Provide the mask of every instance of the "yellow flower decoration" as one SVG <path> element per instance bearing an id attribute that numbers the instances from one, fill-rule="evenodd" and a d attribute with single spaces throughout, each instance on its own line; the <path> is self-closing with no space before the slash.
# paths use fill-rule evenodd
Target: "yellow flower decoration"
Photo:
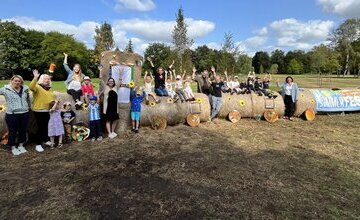
<path id="1" fill-rule="evenodd" d="M 196 101 L 197 103 L 201 104 L 202 103 L 202 99 L 201 98 L 197 98 Z"/>
<path id="2" fill-rule="evenodd" d="M 304 93 L 301 93 L 300 96 L 301 98 L 305 98 L 305 97 Z"/>
<path id="3" fill-rule="evenodd" d="M 167 101 L 167 103 L 172 104 L 170 103 L 174 103 L 174 100 L 172 98 L 168 98 Z"/>
<path id="4" fill-rule="evenodd" d="M 132 80 L 129 84 L 129 88 L 134 88 L 135 86 L 135 82 Z"/>
<path id="5" fill-rule="evenodd" d="M 228 97 L 228 101 L 231 101 L 233 99 L 230 97 Z"/>
<path id="6" fill-rule="evenodd" d="M 7 108 L 3 105 L 0 105 L 0 112 L 4 112 L 6 109 Z"/>
<path id="7" fill-rule="evenodd" d="M 156 103 L 155 102 L 151 102 L 148 104 L 152 107 L 155 107 L 156 105 Z"/>
<path id="8" fill-rule="evenodd" d="M 88 105 L 87 104 L 83 104 L 82 107 L 83 110 L 86 111 L 88 110 Z"/>
<path id="9" fill-rule="evenodd" d="M 313 99 L 310 100 L 311 104 L 315 104 L 315 100 Z"/>
<path id="10" fill-rule="evenodd" d="M 239 105 L 242 107 L 244 107 L 246 104 L 245 100 L 240 99 L 242 100 L 239 101 Z"/>

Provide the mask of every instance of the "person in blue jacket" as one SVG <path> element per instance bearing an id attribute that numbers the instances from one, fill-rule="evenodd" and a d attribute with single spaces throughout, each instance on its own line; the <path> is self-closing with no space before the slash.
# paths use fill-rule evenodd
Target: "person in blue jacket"
<path id="1" fill-rule="evenodd" d="M 136 133 L 140 132 L 139 131 L 139 127 L 141 115 L 141 104 L 146 95 L 145 92 L 140 89 L 136 88 L 137 89 L 132 89 L 130 93 L 131 109 L 132 128 L 132 131 Z"/>
<path id="2" fill-rule="evenodd" d="M 293 119 L 293 115 L 295 111 L 295 104 L 298 99 L 298 95 L 299 91 L 298 92 L 298 87 L 297 82 L 296 84 L 291 76 L 287 76 L 285 80 L 285 83 L 281 84 L 278 82 L 277 81 L 277 85 L 281 90 L 280 92 L 283 97 L 285 105 L 285 112 L 284 119 L 294 120 Z"/>

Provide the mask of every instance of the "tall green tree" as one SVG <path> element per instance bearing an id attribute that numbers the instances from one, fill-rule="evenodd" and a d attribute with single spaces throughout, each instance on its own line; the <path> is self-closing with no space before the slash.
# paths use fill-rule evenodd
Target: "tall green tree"
<path id="1" fill-rule="evenodd" d="M 340 58 L 340 62 L 342 66 L 344 76 L 349 74 L 351 73 L 351 69 L 350 68 L 356 60 L 356 54 L 353 49 L 352 44 L 354 42 L 360 38 L 360 20 L 359 18 L 353 19 L 348 19 L 344 22 L 336 29 L 334 30 L 329 38 L 335 47 L 341 54 Z"/>
<path id="2" fill-rule="evenodd" d="M 162 43 L 154 43 L 149 45 L 146 49 L 144 53 L 145 60 L 146 60 L 147 57 L 151 57 L 155 67 L 161 67 L 165 68 L 170 65 L 172 61 L 176 56 L 175 52 L 171 51 L 170 47 Z M 142 69 L 147 70 L 151 70 L 151 66 L 150 66 L 149 62 L 145 61 Z"/>
<path id="3" fill-rule="evenodd" d="M 247 75 L 249 71 L 253 70 L 252 69 L 252 58 L 245 54 L 242 54 L 238 56 L 237 63 L 237 71 L 235 72 L 242 74 Z"/>
<path id="4" fill-rule="evenodd" d="M 297 59 L 292 59 L 287 66 L 287 70 L 288 74 L 299 74 L 303 73 L 303 67 L 302 63 L 296 60 Z"/>
<path id="5" fill-rule="evenodd" d="M 175 50 L 178 55 L 177 63 L 177 67 L 181 66 L 180 67 L 180 70 L 185 69 L 190 69 L 192 65 L 191 62 L 191 55 L 188 50 L 192 45 L 193 44 L 193 40 L 188 37 L 187 30 L 187 25 L 185 22 L 184 11 L 181 6 L 176 14 L 176 24 L 172 32 L 172 37 Z"/>
<path id="6" fill-rule="evenodd" d="M 112 29 L 111 25 L 105 22 L 99 27 L 97 26 L 95 29 L 95 34 L 94 38 L 95 42 L 95 50 L 98 55 L 99 55 L 104 51 L 112 50 L 113 49 L 115 45 L 113 37 Z"/>
<path id="7" fill-rule="evenodd" d="M 128 43 L 125 49 L 126 52 L 133 53 L 134 52 L 133 48 L 133 44 L 131 39 L 129 39 Z"/>
<path id="8" fill-rule="evenodd" d="M 256 52 L 252 60 L 252 66 L 254 67 L 254 71 L 257 73 L 260 73 L 261 66 L 263 67 L 263 71 L 267 71 L 269 70 L 271 65 L 270 58 L 268 53 L 263 51 L 259 51 L 261 52 Z"/>
<path id="9" fill-rule="evenodd" d="M 216 65 L 216 55 L 215 50 L 209 48 L 208 46 L 204 45 L 196 48 L 193 55 L 192 60 L 193 63 L 198 70 L 201 71 L 206 70 L 204 69 L 210 70 L 210 69 L 212 65 Z"/>
<path id="10" fill-rule="evenodd" d="M 233 36 L 231 32 L 228 32 L 224 34 L 224 41 L 222 45 L 222 50 L 221 48 L 220 54 L 221 54 L 219 62 L 218 71 L 224 71 L 227 69 L 230 74 L 234 73 L 236 70 L 236 58 L 238 57 L 239 53 L 239 47 L 235 45 L 235 43 L 233 39 Z"/>
<path id="11" fill-rule="evenodd" d="M 271 64 L 277 64 L 278 66 L 278 73 L 283 74 L 287 73 L 286 72 L 285 59 L 285 55 L 284 51 L 277 49 L 271 53 Z"/>
<path id="12" fill-rule="evenodd" d="M 22 63 L 24 52 L 26 56 L 27 51 L 23 51 L 27 48 L 26 33 L 25 29 L 19 26 L 14 22 L 10 22 L 6 21 L 4 22 L 0 21 L 0 68 L 4 69 L 12 74 L 18 70 L 23 69 Z"/>
<path id="13" fill-rule="evenodd" d="M 338 69 L 340 65 L 338 61 L 339 55 L 338 53 L 327 46 L 326 46 L 322 44 L 321 45 L 314 47 L 311 54 L 312 66 L 312 67 L 317 73 L 322 74 L 330 74 L 334 72 Z"/>

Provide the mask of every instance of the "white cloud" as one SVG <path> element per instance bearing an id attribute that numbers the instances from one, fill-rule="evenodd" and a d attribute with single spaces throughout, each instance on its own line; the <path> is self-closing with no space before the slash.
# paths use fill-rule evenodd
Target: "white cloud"
<path id="1" fill-rule="evenodd" d="M 315 45 L 325 42 L 330 32 L 335 24 L 333 21 L 312 20 L 304 22 L 291 18 L 272 22 L 270 25 L 274 33 L 275 37 L 277 41 L 277 46 L 282 47 L 287 47 L 293 49 L 297 49 L 306 50 L 310 49 Z"/>
<path id="2" fill-rule="evenodd" d="M 48 32 L 55 31 L 60 32 L 66 34 L 73 35 L 77 39 L 83 42 L 89 47 L 93 47 L 93 38 L 95 27 L 100 24 L 92 21 L 85 21 L 76 26 L 76 25 L 66 23 L 61 21 L 49 20 L 37 20 L 32 18 L 26 17 L 13 17 L 15 18 L 4 19 L 4 20 L 16 22 L 18 25 L 26 29 L 31 29 L 39 31 Z"/>
<path id="3" fill-rule="evenodd" d="M 151 0 L 116 0 L 116 5 L 115 3 L 114 9 L 117 11 L 122 11 L 127 9 L 129 10 L 142 11 L 142 12 L 146 11 L 150 11 L 156 8 L 156 7 L 155 3 Z"/>
<path id="4" fill-rule="evenodd" d="M 175 21 L 148 20 L 143 20 L 135 18 L 136 19 L 126 19 L 118 20 L 114 22 L 114 27 L 120 29 L 131 32 L 137 35 L 141 38 L 151 41 L 158 41 L 171 42 L 172 38 L 171 34 L 174 27 L 176 23 Z M 215 25 L 213 22 L 201 20 L 195 20 L 191 18 L 186 18 L 185 21 L 188 26 L 188 34 L 189 38 L 194 39 L 205 36 L 206 35 L 215 29 Z"/>
<path id="5" fill-rule="evenodd" d="M 317 0 L 318 4 L 322 5 L 323 10 L 330 13 L 342 16 L 348 18 L 359 18 L 360 14 L 360 1 L 358 0 Z"/>

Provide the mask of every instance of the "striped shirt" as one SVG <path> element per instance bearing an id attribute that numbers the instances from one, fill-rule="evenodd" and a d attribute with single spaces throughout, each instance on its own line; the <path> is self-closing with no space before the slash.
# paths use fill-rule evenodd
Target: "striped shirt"
<path id="1" fill-rule="evenodd" d="M 89 114 L 89 121 L 93 121 L 100 120 L 100 108 L 99 104 L 95 103 L 97 104 L 89 104 L 88 108 Z"/>

